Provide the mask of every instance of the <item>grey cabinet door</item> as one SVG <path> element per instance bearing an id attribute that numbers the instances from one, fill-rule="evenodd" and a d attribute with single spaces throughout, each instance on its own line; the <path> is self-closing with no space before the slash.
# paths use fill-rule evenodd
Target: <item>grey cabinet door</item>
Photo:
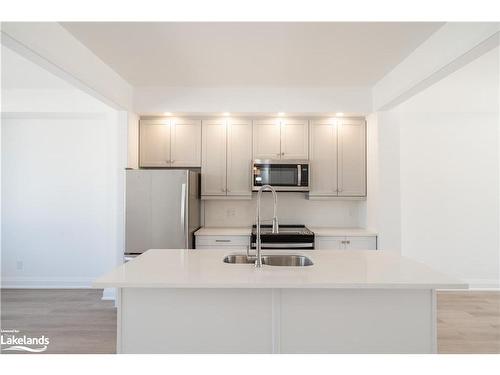
<path id="1" fill-rule="evenodd" d="M 140 163 L 141 167 L 167 167 L 171 165 L 171 150 L 170 146 L 171 140 L 171 129 L 170 120 L 162 119 L 155 120 L 140 120 Z"/>
<path id="2" fill-rule="evenodd" d="M 338 196 L 366 196 L 366 152 L 365 121 L 361 119 L 343 119 L 340 123 L 338 130 Z"/>
<path id="3" fill-rule="evenodd" d="M 337 120 L 333 119 L 315 119 L 310 121 L 310 171 L 311 175 L 310 182 L 311 182 L 310 191 L 310 196 L 338 196 L 337 163 L 338 155 L 337 146 L 338 142 L 337 131 Z"/>

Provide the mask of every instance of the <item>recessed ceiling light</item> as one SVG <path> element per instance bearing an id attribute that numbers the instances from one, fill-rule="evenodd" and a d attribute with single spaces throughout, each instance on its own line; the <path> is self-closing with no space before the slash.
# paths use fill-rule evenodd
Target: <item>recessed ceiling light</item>
<path id="1" fill-rule="evenodd" d="M 278 115 L 279 116 L 281 117 L 285 115 L 285 113 L 283 112 L 279 112 Z"/>
<path id="2" fill-rule="evenodd" d="M 230 116 L 230 113 L 228 112 L 223 112 L 223 116 Z"/>
<path id="3" fill-rule="evenodd" d="M 337 112 L 336 115 L 337 116 L 341 117 L 342 116 L 345 114 L 342 112 Z"/>
<path id="4" fill-rule="evenodd" d="M 172 116 L 172 113 L 170 112 L 164 112 L 163 115 L 166 116 Z"/>

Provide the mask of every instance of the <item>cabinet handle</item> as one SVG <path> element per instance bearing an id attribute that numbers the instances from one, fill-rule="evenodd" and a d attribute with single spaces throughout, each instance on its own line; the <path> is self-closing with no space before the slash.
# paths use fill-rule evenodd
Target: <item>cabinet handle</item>
<path id="1" fill-rule="evenodd" d="M 286 154 L 283 152 L 280 154 L 283 156 Z"/>
<path id="2" fill-rule="evenodd" d="M 231 240 L 228 240 L 216 239 L 215 242 L 231 242 Z"/>
<path id="3" fill-rule="evenodd" d="M 350 244 L 350 240 L 349 240 L 345 242 L 348 244 Z"/>

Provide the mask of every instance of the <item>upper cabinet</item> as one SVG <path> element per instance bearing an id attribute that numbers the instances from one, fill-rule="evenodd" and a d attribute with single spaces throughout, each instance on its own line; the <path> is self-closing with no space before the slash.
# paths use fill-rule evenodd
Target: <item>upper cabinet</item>
<path id="1" fill-rule="evenodd" d="M 253 127 L 254 132 L 253 143 L 253 159 L 308 159 L 308 120 L 301 119 L 277 118 L 271 118 L 273 119 L 255 120 Z"/>
<path id="2" fill-rule="evenodd" d="M 179 119 L 173 119 L 171 129 L 171 147 L 172 167 L 201 167 L 201 121 L 181 118 Z"/>
<path id="3" fill-rule="evenodd" d="M 149 119 L 140 121 L 140 167 L 201 167 L 201 121 L 199 120 L 169 118 L 167 119 Z"/>
<path id="4" fill-rule="evenodd" d="M 280 159 L 281 155 L 281 138 L 280 119 L 276 118 L 260 120 L 255 120 L 253 126 L 253 153 L 254 159 Z"/>
<path id="5" fill-rule="evenodd" d="M 140 167 L 166 167 L 170 166 L 170 135 L 170 120 L 140 120 Z"/>
<path id="6" fill-rule="evenodd" d="M 222 196 L 226 195 L 226 119 L 211 119 L 202 121 L 202 162 L 201 171 L 202 175 L 201 182 L 201 195 Z"/>
<path id="7" fill-rule="evenodd" d="M 337 141 L 338 133 L 337 131 L 338 127 L 336 119 L 327 119 L 323 120 L 311 120 L 310 127 L 310 182 L 311 184 L 309 196 L 336 196 L 338 188 L 337 157 L 338 142 Z"/>
<path id="8" fill-rule="evenodd" d="M 205 199 L 228 198 L 251 198 L 251 177 L 252 159 L 310 160 L 310 199 L 329 198 L 359 199 L 366 196 L 366 124 L 364 118 L 281 118 L 255 119 L 225 117 L 200 120 L 187 118 L 144 119 L 140 121 L 140 167 L 201 167 L 201 194 Z"/>
<path id="9" fill-rule="evenodd" d="M 210 119 L 202 121 L 202 167 L 201 171 L 202 175 L 201 195 L 205 198 L 228 197 L 251 197 L 251 171 L 252 149 L 252 120 L 227 118 L 228 119 Z"/>
<path id="10" fill-rule="evenodd" d="M 287 119 L 281 119 L 281 159 L 308 159 L 309 154 L 308 145 L 309 134 L 308 127 L 308 120 L 300 119 Z"/>
<path id="11" fill-rule="evenodd" d="M 252 121 L 247 119 L 229 119 L 227 125 L 227 196 L 247 196 L 251 197 L 251 191 L 252 147 Z"/>
<path id="12" fill-rule="evenodd" d="M 342 119 L 339 124 L 338 133 L 338 186 L 339 196 L 366 196 L 366 124 L 364 120 L 356 119 Z"/>
<path id="13" fill-rule="evenodd" d="M 310 152 L 311 174 L 311 190 L 309 194 L 309 198 L 320 197 L 366 197 L 366 124 L 364 119 L 356 119 L 346 118 L 340 119 L 311 120 L 310 129 Z"/>

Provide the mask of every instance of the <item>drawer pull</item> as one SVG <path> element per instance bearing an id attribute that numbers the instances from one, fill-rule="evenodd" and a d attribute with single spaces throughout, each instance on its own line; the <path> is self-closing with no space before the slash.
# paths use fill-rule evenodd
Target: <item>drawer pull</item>
<path id="1" fill-rule="evenodd" d="M 231 242 L 231 240 L 220 239 L 216 239 L 215 242 Z"/>

